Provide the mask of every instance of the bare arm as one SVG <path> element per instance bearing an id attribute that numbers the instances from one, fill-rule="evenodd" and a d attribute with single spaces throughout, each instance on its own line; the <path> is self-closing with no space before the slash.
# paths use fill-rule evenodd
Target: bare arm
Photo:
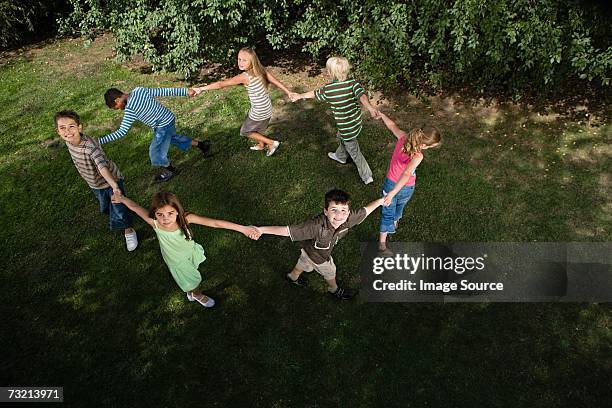
<path id="1" fill-rule="evenodd" d="M 314 91 L 310 91 L 310 92 L 303 93 L 301 94 L 297 94 L 296 99 L 294 100 L 307 99 L 312 99 L 315 97 L 315 93 Z"/>
<path id="2" fill-rule="evenodd" d="M 280 89 L 284 92 L 289 96 L 292 92 L 283 84 L 275 77 L 274 77 L 272 73 L 266 71 L 266 73 L 268 81 Z"/>
<path id="3" fill-rule="evenodd" d="M 377 109 L 372 106 L 367 95 L 363 94 L 364 95 L 361 95 L 359 99 L 362 105 L 366 107 L 373 119 L 379 119 L 380 117 L 380 113 Z"/>
<path id="4" fill-rule="evenodd" d="M 199 95 L 202 91 L 215 90 L 238 85 L 242 84 L 246 85 L 246 78 L 244 74 L 239 74 L 232 78 L 215 82 L 202 87 L 197 87 L 193 88 L 195 95 Z"/>
<path id="5" fill-rule="evenodd" d="M 383 205 L 387 206 L 391 203 L 392 199 L 406 184 L 414 171 L 422 161 L 423 157 L 423 153 L 416 153 L 412 158 L 409 164 L 403 172 L 395 186 L 384 198 Z"/>
<path id="6" fill-rule="evenodd" d="M 219 228 L 231 230 L 239 232 L 252 239 L 258 239 L 261 234 L 253 227 L 249 227 L 238 224 L 228 221 L 210 218 L 201 216 L 194 214 L 188 214 L 186 217 L 187 222 L 210 227 L 215 228 Z"/>
<path id="7" fill-rule="evenodd" d="M 116 194 L 121 195 L 121 190 L 120 190 L 116 180 L 113 177 L 111 173 L 108 168 L 109 167 L 99 167 L 98 169 L 100 173 L 105 180 L 110 186 L 113 190 L 113 194 Z"/>
<path id="8" fill-rule="evenodd" d="M 264 226 L 260 227 L 255 227 L 263 234 L 267 234 L 281 236 L 289 237 L 289 230 L 288 226 Z"/>
<path id="9" fill-rule="evenodd" d="M 379 111 L 380 118 L 381 118 L 386 126 L 396 137 L 398 139 L 407 135 L 406 132 L 402 131 L 396 124 L 396 123 L 383 113 Z"/>
<path id="10" fill-rule="evenodd" d="M 383 202 L 383 198 L 378 198 L 380 199 L 375 200 L 368 204 L 364 207 L 368 216 L 370 214 L 379 207 Z"/>
<path id="11" fill-rule="evenodd" d="M 125 205 L 132 211 L 140 217 L 151 226 L 154 227 L 153 219 L 150 218 L 148 211 L 144 208 L 140 206 L 132 200 L 122 195 L 113 194 L 112 198 L 112 202 L 117 203 L 121 203 Z"/>

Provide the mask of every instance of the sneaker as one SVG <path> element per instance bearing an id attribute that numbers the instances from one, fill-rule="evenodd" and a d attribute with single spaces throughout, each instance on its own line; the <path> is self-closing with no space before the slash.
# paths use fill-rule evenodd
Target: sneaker
<path id="1" fill-rule="evenodd" d="M 302 274 L 295 280 L 292 279 L 288 273 L 286 276 L 285 274 L 285 278 L 288 282 L 297 286 L 307 286 L 307 282 L 308 284 L 306 277 Z"/>
<path id="2" fill-rule="evenodd" d="M 265 149 L 265 146 L 255 145 L 250 147 L 250 150 L 257 151 L 261 151 Z"/>
<path id="3" fill-rule="evenodd" d="M 176 169 L 174 167 L 171 166 L 162 168 L 161 173 L 156 176 L 154 180 L 157 182 L 166 182 L 173 178 L 174 177 L 176 173 Z"/>
<path id="4" fill-rule="evenodd" d="M 208 157 L 210 155 L 211 143 L 209 140 L 202 140 L 204 141 L 199 141 L 197 146 L 201 151 L 204 157 Z"/>
<path id="5" fill-rule="evenodd" d="M 203 294 L 200 298 L 196 298 L 194 295 L 191 296 L 194 301 L 196 301 L 206 308 L 212 308 L 215 304 L 215 300 L 210 297 L 208 297 L 208 299 L 205 303 L 203 300 L 204 296 Z"/>
<path id="6" fill-rule="evenodd" d="M 186 294 L 188 301 L 193 302 L 191 301 L 195 301 L 195 299 L 192 294 L 192 292 L 187 292 Z"/>
<path id="7" fill-rule="evenodd" d="M 329 158 L 333 160 L 342 164 L 346 164 L 346 161 L 341 161 L 337 156 L 335 152 L 329 152 L 328 155 Z"/>
<path id="8" fill-rule="evenodd" d="M 129 252 L 133 251 L 137 248 L 138 244 L 138 240 L 136 232 L 135 231 L 124 235 L 127 249 Z"/>
<path id="9" fill-rule="evenodd" d="M 357 290 L 355 290 L 338 285 L 338 286 L 335 292 L 328 292 L 332 296 L 337 299 L 342 300 L 349 300 L 353 298 L 357 293 Z"/>
<path id="10" fill-rule="evenodd" d="M 266 156 L 269 157 L 273 155 L 279 147 L 280 143 L 279 141 L 274 141 L 272 145 L 272 148 L 270 149 L 266 152 Z"/>
<path id="11" fill-rule="evenodd" d="M 367 185 L 371 184 L 374 181 L 372 177 L 369 177 L 365 182 L 364 180 L 364 184 Z"/>

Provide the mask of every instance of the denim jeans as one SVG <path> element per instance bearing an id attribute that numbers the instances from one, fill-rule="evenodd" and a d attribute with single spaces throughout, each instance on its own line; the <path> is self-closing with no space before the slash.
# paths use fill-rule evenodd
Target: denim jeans
<path id="1" fill-rule="evenodd" d="M 111 187 L 103 189 L 91 189 L 99 202 L 100 209 L 100 213 L 109 214 L 109 226 L 111 230 L 122 230 L 133 226 L 132 212 L 123 204 L 115 204 L 111 202 L 111 198 L 113 191 Z M 121 191 L 125 194 L 125 190 L 123 180 L 118 180 L 118 184 Z"/>
<path id="2" fill-rule="evenodd" d="M 170 163 L 167 156 L 170 144 L 177 146 L 180 150 L 185 151 L 191 146 L 192 139 L 180 134 L 176 134 L 175 123 L 174 120 L 170 123 L 162 127 L 153 128 L 154 132 L 153 138 L 150 145 L 149 150 L 150 159 L 153 166 L 161 166 L 166 167 L 170 165 Z"/>
<path id="3" fill-rule="evenodd" d="M 395 233 L 396 231 L 395 222 L 402 218 L 403 212 L 405 207 L 411 198 L 414 191 L 415 185 L 410 186 L 404 186 L 393 198 L 389 206 L 382 206 L 382 213 L 380 225 L 380 232 Z M 390 192 L 397 184 L 388 178 L 385 178 L 382 191 L 384 196 L 385 195 Z"/>

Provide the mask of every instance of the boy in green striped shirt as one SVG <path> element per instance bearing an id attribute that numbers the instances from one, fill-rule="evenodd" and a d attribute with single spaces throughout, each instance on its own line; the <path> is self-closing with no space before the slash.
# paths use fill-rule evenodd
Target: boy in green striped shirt
<path id="1" fill-rule="evenodd" d="M 347 79 L 350 65 L 346 59 L 341 57 L 332 57 L 327 60 L 326 67 L 332 82 L 314 91 L 297 95 L 292 101 L 302 99 L 315 98 L 320 101 L 327 102 L 330 106 L 338 129 L 337 136 L 339 140 L 339 145 L 336 152 L 329 152 L 328 157 L 344 165 L 349 155 L 356 165 L 361 178 L 366 185 L 373 182 L 372 172 L 360 149 L 357 139 L 362 129 L 362 116 L 360 103 L 366 107 L 373 118 L 379 119 L 379 112 L 371 104 L 361 84 L 353 79 Z"/>

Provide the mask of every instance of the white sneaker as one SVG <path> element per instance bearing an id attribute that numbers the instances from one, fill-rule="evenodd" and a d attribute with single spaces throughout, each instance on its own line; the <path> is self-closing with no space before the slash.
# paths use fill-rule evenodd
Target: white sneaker
<path id="1" fill-rule="evenodd" d="M 329 152 L 328 155 L 329 158 L 342 164 L 346 164 L 346 161 L 342 161 L 339 159 L 338 158 L 335 152 Z"/>
<path id="2" fill-rule="evenodd" d="M 266 156 L 269 157 L 273 155 L 277 149 L 279 147 L 280 143 L 279 141 L 274 141 L 271 149 L 266 152 Z"/>
<path id="3" fill-rule="evenodd" d="M 206 308 L 212 308 L 215 304 L 215 300 L 210 297 L 208 297 L 208 299 L 205 303 L 203 300 L 204 295 L 198 299 L 192 295 L 192 299 L 196 301 Z"/>
<path id="4" fill-rule="evenodd" d="M 191 302 L 196 300 L 195 299 L 192 294 L 192 292 L 186 292 L 187 299 Z"/>
<path id="5" fill-rule="evenodd" d="M 258 145 L 255 145 L 250 147 L 250 150 L 257 151 L 261 151 L 265 149 L 266 148 Z"/>
<path id="6" fill-rule="evenodd" d="M 367 179 L 364 183 L 366 185 L 367 185 L 373 182 L 373 178 L 371 177 Z"/>
<path id="7" fill-rule="evenodd" d="M 126 244 L 126 247 L 129 252 L 133 251 L 137 248 L 138 244 L 138 240 L 136 232 L 134 230 L 134 232 L 127 234 L 124 235 Z"/>

